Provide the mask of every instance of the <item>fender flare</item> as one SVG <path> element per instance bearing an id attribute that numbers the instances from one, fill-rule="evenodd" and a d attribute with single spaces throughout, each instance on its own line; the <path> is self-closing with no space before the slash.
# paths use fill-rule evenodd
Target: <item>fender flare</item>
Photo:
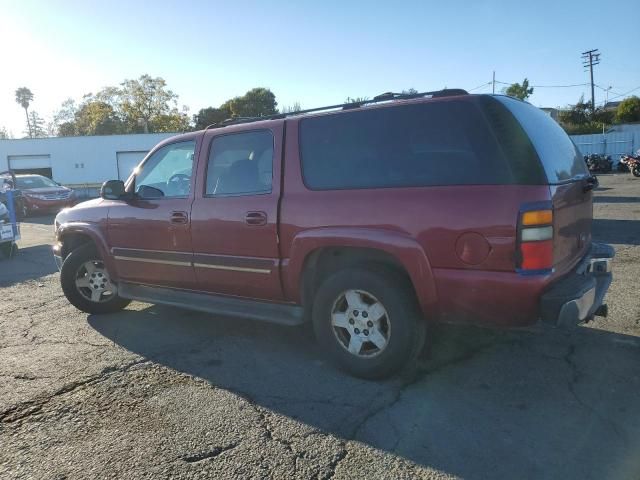
<path id="1" fill-rule="evenodd" d="M 306 263 L 310 255 L 319 249 L 329 247 L 341 247 L 364 248 L 378 250 L 390 255 L 400 263 L 409 275 L 424 314 L 436 315 L 437 295 L 436 286 L 430 263 L 424 250 L 415 239 L 402 232 L 388 230 L 368 228 L 338 227 L 324 227 L 301 232 L 294 237 L 290 251 L 290 258 L 283 260 L 283 282 L 287 296 L 300 304 L 302 298 L 301 283 Z"/>

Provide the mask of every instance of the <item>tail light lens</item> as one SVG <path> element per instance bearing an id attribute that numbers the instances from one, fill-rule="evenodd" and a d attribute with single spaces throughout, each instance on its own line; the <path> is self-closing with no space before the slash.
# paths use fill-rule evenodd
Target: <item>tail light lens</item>
<path id="1" fill-rule="evenodd" d="M 524 272 L 545 271 L 550 270 L 553 266 L 553 211 L 550 209 L 543 209 L 539 210 L 521 211 L 518 226 L 518 247 L 519 245 L 518 266 L 519 270 Z"/>

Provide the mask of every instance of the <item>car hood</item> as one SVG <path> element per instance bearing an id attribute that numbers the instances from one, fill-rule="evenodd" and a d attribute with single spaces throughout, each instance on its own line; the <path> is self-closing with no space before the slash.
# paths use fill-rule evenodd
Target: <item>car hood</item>
<path id="1" fill-rule="evenodd" d="M 94 199 L 82 202 L 72 207 L 64 209 L 57 214 L 55 221 L 56 224 L 62 224 L 71 222 L 92 223 L 104 221 L 108 218 L 108 214 L 109 202 L 101 198 Z"/>

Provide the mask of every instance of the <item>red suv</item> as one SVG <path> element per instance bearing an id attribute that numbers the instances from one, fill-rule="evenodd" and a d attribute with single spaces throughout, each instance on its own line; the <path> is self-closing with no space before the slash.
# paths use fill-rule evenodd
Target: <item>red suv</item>
<path id="1" fill-rule="evenodd" d="M 469 95 L 458 89 L 412 95 L 386 94 L 369 101 L 259 119 L 237 119 L 165 140 L 152 150 L 126 182 L 106 181 L 100 198 L 78 205 L 57 215 L 55 255 L 61 269 L 62 288 L 69 301 L 84 312 L 115 312 L 134 300 L 173 305 L 222 315 L 244 317 L 289 325 L 312 322 L 318 341 L 335 361 L 354 375 L 371 378 L 392 374 L 418 354 L 430 322 L 471 322 L 487 326 L 518 327 L 541 321 L 556 325 L 573 325 L 607 313 L 603 300 L 611 280 L 610 263 L 614 249 L 591 240 L 592 191 L 597 185 L 571 140 L 551 118 L 530 104 L 503 96 Z"/>

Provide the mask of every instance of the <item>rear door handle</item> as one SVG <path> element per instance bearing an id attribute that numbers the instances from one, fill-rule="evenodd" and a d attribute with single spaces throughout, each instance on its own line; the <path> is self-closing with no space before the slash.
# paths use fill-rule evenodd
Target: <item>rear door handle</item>
<path id="1" fill-rule="evenodd" d="M 247 212 L 245 216 L 245 221 L 247 225 L 254 226 L 263 226 L 267 224 L 267 213 L 260 211 L 254 211 L 250 212 Z"/>
<path id="2" fill-rule="evenodd" d="M 170 222 L 174 224 L 187 224 L 188 222 L 188 213 L 184 211 L 175 211 L 171 212 Z"/>

